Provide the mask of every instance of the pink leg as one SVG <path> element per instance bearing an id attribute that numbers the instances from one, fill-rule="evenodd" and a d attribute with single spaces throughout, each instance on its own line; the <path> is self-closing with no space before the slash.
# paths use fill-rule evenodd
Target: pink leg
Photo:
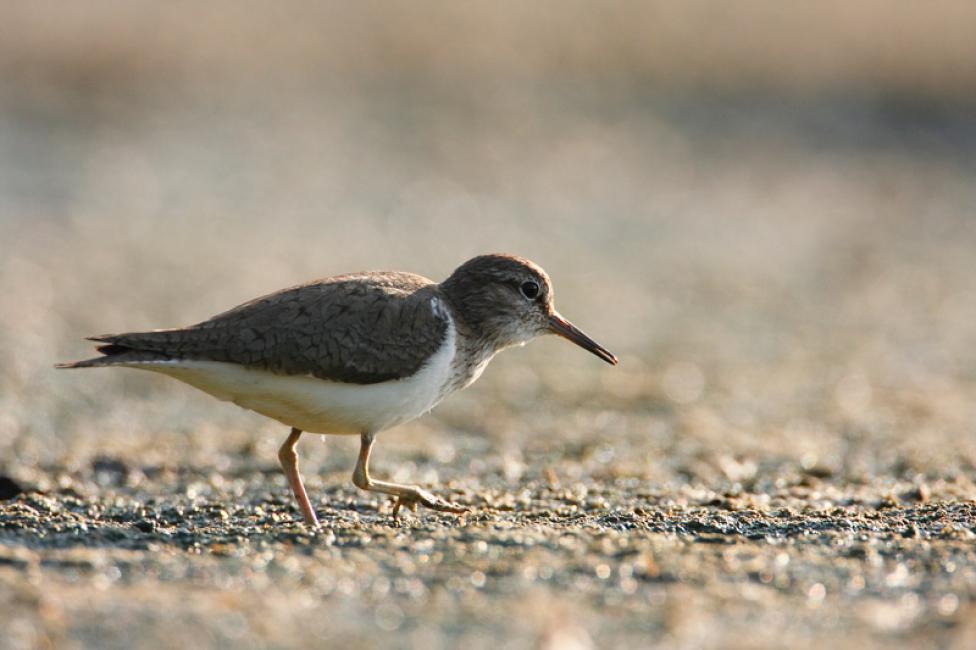
<path id="1" fill-rule="evenodd" d="M 290 434 L 279 450 L 278 457 L 287 477 L 289 483 L 297 499 L 306 523 L 311 526 L 318 526 L 318 521 L 304 487 L 297 463 L 298 457 L 295 448 L 303 431 L 293 427 Z"/>
<path id="2" fill-rule="evenodd" d="M 362 433 L 361 438 L 361 446 L 359 455 L 352 479 L 355 485 L 363 490 L 379 492 L 397 497 L 392 514 L 396 518 L 402 506 L 415 510 L 418 504 L 434 510 L 453 513 L 462 513 L 466 511 L 464 507 L 451 503 L 416 486 L 411 486 L 376 480 L 369 476 L 368 463 L 374 439 L 373 433 Z"/>

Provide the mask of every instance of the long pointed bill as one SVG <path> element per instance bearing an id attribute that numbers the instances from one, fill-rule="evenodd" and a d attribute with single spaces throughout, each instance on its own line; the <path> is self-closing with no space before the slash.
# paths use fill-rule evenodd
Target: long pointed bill
<path id="1" fill-rule="evenodd" d="M 557 313 L 553 312 L 549 319 L 549 325 L 550 331 L 572 342 L 589 351 L 603 360 L 612 365 L 616 365 L 618 361 L 617 357 L 611 353 Z"/>

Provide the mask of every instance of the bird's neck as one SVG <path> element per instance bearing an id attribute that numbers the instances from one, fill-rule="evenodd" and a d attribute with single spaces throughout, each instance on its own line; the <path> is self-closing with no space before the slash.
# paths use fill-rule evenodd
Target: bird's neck
<path id="1" fill-rule="evenodd" d="M 463 341 L 473 349 L 489 351 L 493 354 L 504 346 L 503 342 L 497 340 L 495 329 L 489 327 L 485 312 L 485 307 L 462 281 L 457 281 L 453 276 L 440 284 L 438 288 L 442 298 L 449 308 L 459 335 L 459 343 Z"/>
<path id="2" fill-rule="evenodd" d="M 475 293 L 467 290 L 463 283 L 454 282 L 453 277 L 438 286 L 438 292 L 450 311 L 457 336 L 453 378 L 449 390 L 455 390 L 463 388 L 475 381 L 496 353 L 508 346 L 510 342 L 500 339 L 498 335 L 498 330 L 489 326 L 483 301 L 478 300 Z"/>
<path id="3" fill-rule="evenodd" d="M 445 395 L 464 388 L 477 380 L 494 355 L 504 346 L 499 346 L 491 338 L 477 333 L 465 322 L 457 309 L 451 307 L 452 319 L 452 325 L 455 329 L 455 353 L 452 363 L 451 376 L 445 386 Z"/>

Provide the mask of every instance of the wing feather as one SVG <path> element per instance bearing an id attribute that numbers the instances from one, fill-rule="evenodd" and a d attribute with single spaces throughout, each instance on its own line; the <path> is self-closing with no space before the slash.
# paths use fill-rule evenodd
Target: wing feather
<path id="1" fill-rule="evenodd" d="M 415 374 L 444 341 L 450 321 L 446 311 L 436 308 L 437 285 L 418 275 L 392 272 L 378 274 L 339 276 L 294 287 L 258 298 L 188 328 L 107 335 L 92 338 L 109 345 L 101 347 L 108 355 L 81 365 L 112 365 L 111 361 L 186 359 L 228 362 L 288 375 L 312 375 L 321 379 L 364 384 L 400 379 Z"/>

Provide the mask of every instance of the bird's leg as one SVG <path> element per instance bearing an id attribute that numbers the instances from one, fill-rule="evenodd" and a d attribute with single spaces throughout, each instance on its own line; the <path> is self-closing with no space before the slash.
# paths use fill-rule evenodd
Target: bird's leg
<path id="1" fill-rule="evenodd" d="M 288 437 L 279 450 L 278 457 L 301 509 L 306 523 L 310 526 L 318 526 L 318 521 L 306 492 L 297 464 L 298 456 L 295 448 L 303 431 L 293 427 Z"/>
<path id="2" fill-rule="evenodd" d="M 426 491 L 417 486 L 411 486 L 375 480 L 369 476 L 368 465 L 370 453 L 374 440 L 373 434 L 364 432 L 361 436 L 361 446 L 357 463 L 352 478 L 354 484 L 363 490 L 379 492 L 397 497 L 393 512 L 394 518 L 398 515 L 400 508 L 405 505 L 414 511 L 419 504 L 437 511 L 457 513 L 465 512 L 465 508 L 449 502 Z"/>

